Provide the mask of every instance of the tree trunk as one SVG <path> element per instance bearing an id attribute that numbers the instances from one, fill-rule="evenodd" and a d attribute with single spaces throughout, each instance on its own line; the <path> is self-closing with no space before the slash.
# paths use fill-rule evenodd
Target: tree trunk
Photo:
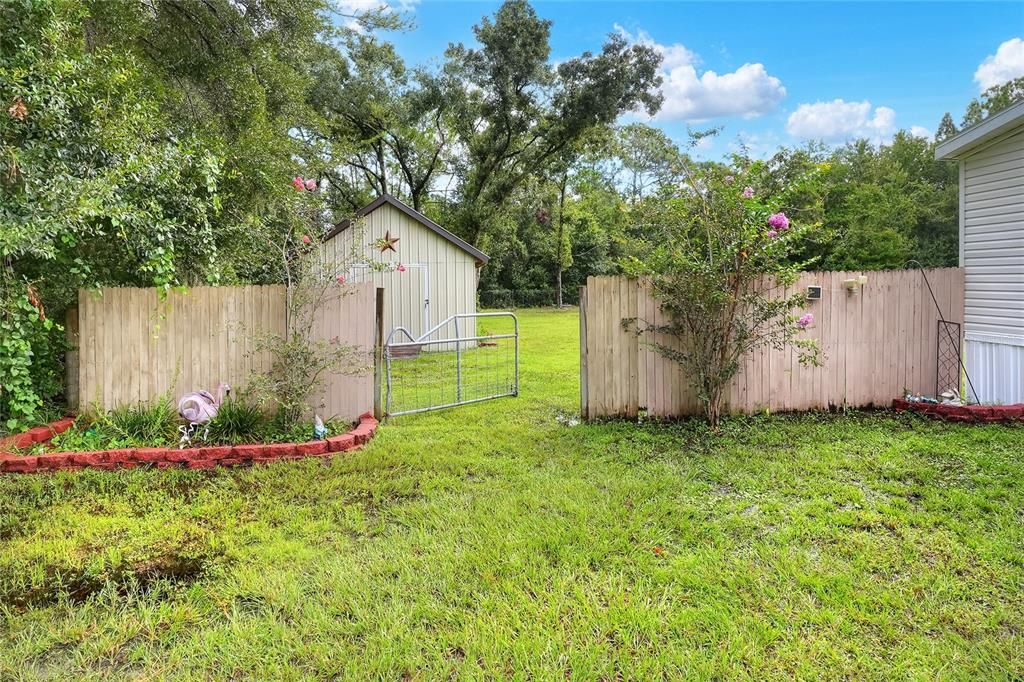
<path id="1" fill-rule="evenodd" d="M 381 192 L 381 194 L 388 194 L 389 192 L 387 178 L 387 169 L 383 146 L 379 141 L 374 144 L 378 166 Z"/>
<path id="2" fill-rule="evenodd" d="M 713 429 L 717 430 L 720 424 L 721 413 L 722 396 L 720 392 L 709 398 L 705 405 L 705 414 L 708 425 Z"/>
<path id="3" fill-rule="evenodd" d="M 563 247 L 564 226 L 563 219 L 564 205 L 567 183 L 567 171 L 562 176 L 560 186 L 558 217 L 558 224 L 556 234 L 556 284 L 557 290 L 556 294 L 557 306 L 560 309 L 564 307 L 562 289 L 563 257 L 562 251 Z"/>

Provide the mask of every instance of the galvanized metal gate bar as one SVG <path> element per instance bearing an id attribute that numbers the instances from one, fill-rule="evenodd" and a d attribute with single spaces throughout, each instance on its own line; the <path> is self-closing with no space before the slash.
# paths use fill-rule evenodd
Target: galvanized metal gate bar
<path id="1" fill-rule="evenodd" d="M 397 326 L 389 335 L 384 345 L 383 352 L 386 369 L 386 384 L 385 417 L 425 412 L 465 405 L 503 397 L 517 396 L 519 380 L 519 337 L 518 318 L 512 312 L 490 312 L 486 313 L 466 313 L 453 315 L 429 330 L 418 338 L 414 338 L 408 330 Z M 393 361 L 415 359 L 428 347 L 442 347 L 428 352 L 432 354 L 448 352 L 443 350 L 444 346 L 454 346 L 455 362 L 454 377 L 438 376 L 439 383 L 454 379 L 455 399 L 407 409 L 395 409 L 393 399 L 396 382 L 400 381 L 393 372 Z M 514 348 L 511 366 L 511 380 L 506 382 L 495 382 L 494 391 L 489 394 L 470 398 L 465 397 L 463 375 L 463 356 L 475 343 L 479 351 L 479 342 L 497 342 L 503 340 L 512 340 Z M 477 320 L 483 318 L 510 318 L 514 327 L 512 333 L 462 336 L 465 319 Z M 454 336 L 433 338 L 450 325 L 454 327 Z M 396 336 L 408 339 L 404 341 L 394 341 Z"/>

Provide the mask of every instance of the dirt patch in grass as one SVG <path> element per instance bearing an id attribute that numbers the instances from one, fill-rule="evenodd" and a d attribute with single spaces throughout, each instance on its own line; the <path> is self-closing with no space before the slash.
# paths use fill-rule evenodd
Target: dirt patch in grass
<path id="1" fill-rule="evenodd" d="M 119 595 L 137 594 L 147 594 L 159 583 L 175 586 L 187 585 L 200 580 L 206 572 L 209 557 L 179 556 L 171 554 L 138 564 L 124 566 L 102 574 L 92 574 L 88 570 L 79 568 L 47 568 L 44 581 L 29 589 L 7 591 L 0 598 L 0 603 L 20 609 L 50 606 L 66 602 L 75 605 L 81 604 L 106 589 L 112 589 Z"/>

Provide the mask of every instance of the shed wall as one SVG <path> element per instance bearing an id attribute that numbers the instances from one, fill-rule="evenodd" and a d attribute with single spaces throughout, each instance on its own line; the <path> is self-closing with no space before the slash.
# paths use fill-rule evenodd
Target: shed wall
<path id="1" fill-rule="evenodd" d="M 388 204 L 384 204 L 325 243 L 326 258 L 340 263 L 361 261 L 364 265 L 350 266 L 348 275 L 355 281 L 370 281 L 385 290 L 384 331 L 386 336 L 397 326 L 405 327 L 415 338 L 455 313 L 476 313 L 477 271 L 476 260 L 469 254 Z M 373 272 L 364 264 L 373 261 L 406 265 L 406 272 Z M 382 253 L 372 244 L 388 234 L 399 239 L 396 252 L 388 251 Z M 475 335 L 475 321 L 468 320 L 462 336 Z"/>
<path id="2" fill-rule="evenodd" d="M 1024 128 L 998 140 L 961 161 L 961 228 L 962 242 L 961 263 L 966 272 L 965 309 L 966 365 L 982 402 L 1007 403 L 1024 401 Z"/>

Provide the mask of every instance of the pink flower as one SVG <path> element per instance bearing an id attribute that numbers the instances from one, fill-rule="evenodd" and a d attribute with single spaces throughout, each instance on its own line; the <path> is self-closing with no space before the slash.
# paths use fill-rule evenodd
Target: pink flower
<path id="1" fill-rule="evenodd" d="M 801 327 L 801 328 L 805 328 L 811 324 L 814 320 L 814 315 L 810 313 L 806 313 L 797 319 L 797 325 Z"/>
<path id="2" fill-rule="evenodd" d="M 789 226 L 789 220 L 784 213 L 780 212 L 781 213 L 772 214 L 768 220 L 769 225 L 779 230 L 786 230 Z"/>
<path id="3" fill-rule="evenodd" d="M 395 269 L 399 272 L 405 272 L 406 270 L 406 266 L 402 265 L 404 264 L 399 263 Z"/>
<path id="4" fill-rule="evenodd" d="M 300 191 L 304 189 L 304 184 L 303 180 L 300 176 L 296 176 L 293 180 L 291 184 L 296 190 Z"/>
<path id="5" fill-rule="evenodd" d="M 770 238 L 775 238 L 778 236 L 778 232 L 776 230 L 772 229 L 767 232 L 767 236 Z"/>
<path id="6" fill-rule="evenodd" d="M 336 279 L 337 283 L 340 284 L 344 284 L 345 280 L 345 279 L 344 275 L 338 275 Z"/>
<path id="7" fill-rule="evenodd" d="M 752 198 L 754 195 L 754 188 L 747 186 L 743 191 L 741 196 L 746 199 Z"/>
<path id="8" fill-rule="evenodd" d="M 312 242 L 311 238 L 307 235 L 303 235 L 302 240 L 303 244 L 308 245 Z"/>
<path id="9" fill-rule="evenodd" d="M 317 184 L 316 180 L 312 179 L 306 179 L 304 185 L 305 189 L 309 191 L 313 191 L 317 188 Z"/>

